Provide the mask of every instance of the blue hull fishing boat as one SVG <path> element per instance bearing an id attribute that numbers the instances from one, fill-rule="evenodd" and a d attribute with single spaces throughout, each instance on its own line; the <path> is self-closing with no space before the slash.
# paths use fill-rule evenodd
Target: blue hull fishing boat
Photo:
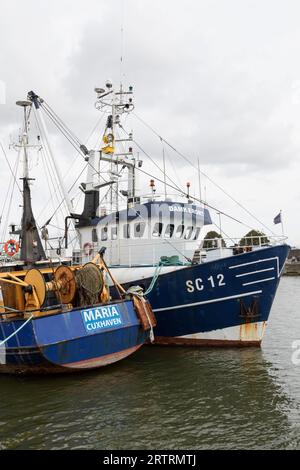
<path id="1" fill-rule="evenodd" d="M 147 296 L 151 304 L 157 320 L 157 326 L 155 330 L 155 343 L 169 345 L 238 346 L 259 346 L 262 340 L 283 269 L 289 250 L 289 245 L 280 245 L 264 248 L 248 253 L 231 256 L 222 259 L 184 267 L 164 274 L 160 272 L 152 289 Z M 148 289 L 154 277 L 150 277 L 133 281 Z M 124 287 L 129 289 L 130 283 L 124 283 Z"/>
<path id="2" fill-rule="evenodd" d="M 17 261 L 8 263 L 0 268 L 0 373 L 24 374 L 70 372 L 98 368 L 121 360 L 137 350 L 152 336 L 155 320 L 149 303 L 141 296 L 133 292 L 128 294 L 112 276 L 103 258 L 105 249 L 100 250 L 91 262 L 73 267 L 69 261 L 60 259 L 54 262 L 46 256 L 32 210 L 28 171 L 28 119 L 31 109 L 31 101 L 21 101 L 16 103 L 24 108 L 24 127 L 20 147 L 24 152 L 24 159 L 22 221 L 20 230 L 9 233 L 19 236 L 19 243 L 11 238 L 5 245 L 5 251 L 8 256 L 14 256 L 20 250 L 20 256 Z M 114 288 L 114 297 L 106 282 L 109 277 Z"/>
<path id="3" fill-rule="evenodd" d="M 31 315 L 26 319 L 8 319 L 0 321 L 0 372 L 5 373 L 34 374 L 69 372 L 98 368 L 119 361 L 133 353 L 142 346 L 149 337 L 149 332 L 143 330 L 132 301 L 127 300 L 83 309 L 74 309 L 67 312 L 51 313 L 44 312 L 44 316 L 35 316 Z"/>
<path id="4" fill-rule="evenodd" d="M 140 122 L 153 131 L 162 146 L 162 165 L 158 164 L 133 138 L 132 128 L 124 129 L 127 118 L 134 109 L 132 87 L 116 89 L 108 80 L 104 88 L 96 88 L 97 99 L 94 107 L 107 117 L 101 145 L 89 151 L 55 113 L 45 100 L 31 91 L 29 97 L 44 130 L 44 139 L 48 141 L 43 122 L 44 112 L 82 156 L 87 167 L 86 181 L 79 186 L 84 196 L 83 212 L 70 215 L 79 234 L 79 246 L 72 251 L 72 262 L 80 264 L 89 262 L 103 245 L 106 249 L 106 261 L 111 271 L 126 290 L 135 285 L 139 285 L 150 302 L 157 319 L 155 334 L 155 343 L 172 345 L 257 346 L 261 344 L 270 312 L 289 249 L 284 236 L 278 236 L 241 205 L 259 226 L 267 228 L 268 236 L 209 203 L 201 197 L 200 175 L 210 179 L 185 155 L 177 150 L 134 113 Z M 172 179 L 166 169 L 166 148 L 191 166 L 193 174 L 199 176 L 199 197 L 191 194 L 191 183 L 187 182 L 184 190 Z M 243 236 L 238 238 L 226 235 L 222 229 L 221 216 L 251 230 Z M 161 171 L 161 178 L 142 169 L 141 153 L 155 165 L 156 171 Z M 65 249 L 68 249 L 68 225 L 66 221 L 64 235 Z M 151 177 L 149 185 L 139 183 L 139 176 Z M 214 224 L 219 232 L 206 232 L 207 228 Z M 133 142 L 140 152 L 133 152 Z M 214 221 L 211 212 L 217 215 Z M 162 189 L 159 194 L 158 183 Z"/>

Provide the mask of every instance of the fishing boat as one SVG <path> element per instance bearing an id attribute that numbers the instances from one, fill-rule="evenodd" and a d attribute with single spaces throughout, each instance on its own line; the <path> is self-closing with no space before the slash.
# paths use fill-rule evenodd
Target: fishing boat
<path id="1" fill-rule="evenodd" d="M 290 251 L 285 267 L 283 274 L 283 275 L 290 276 L 299 276 L 300 274 L 300 252 L 299 248 L 292 248 Z"/>
<path id="2" fill-rule="evenodd" d="M 241 239 L 222 235 L 208 239 L 204 237 L 204 229 L 213 224 L 221 231 L 220 223 L 213 221 L 212 212 L 237 220 L 223 210 L 215 207 L 202 198 L 191 194 L 189 182 L 184 189 L 174 183 L 168 174 L 164 152 L 161 165 L 134 139 L 132 131 L 125 128 L 124 122 L 134 109 L 132 87 L 116 89 L 108 80 L 104 87 L 95 89 L 97 97 L 95 107 L 106 117 L 101 143 L 97 148 L 89 149 L 74 135 L 43 98 L 31 91 L 28 96 L 34 105 L 35 112 L 42 124 L 45 113 L 82 156 L 87 167 L 87 179 L 80 186 L 84 199 L 83 211 L 79 214 L 71 211 L 65 223 L 64 242 L 68 249 L 68 222 L 73 219 L 80 237 L 80 247 L 73 250 L 73 263 L 81 264 L 91 261 L 102 245 L 106 248 L 106 260 L 112 273 L 126 290 L 135 285 L 139 285 L 150 302 L 157 320 L 154 344 L 170 345 L 221 346 L 259 346 L 262 341 L 271 309 L 289 250 L 286 237 L 262 234 Z M 140 151 L 161 171 L 161 178 L 143 169 Z M 160 142 L 188 160 L 186 156 L 179 152 L 157 133 Z M 140 175 L 150 177 L 149 186 L 140 187 Z M 161 194 L 156 190 L 158 181 L 165 189 Z M 191 163 L 194 172 L 201 173 L 198 167 Z M 43 124 L 44 138 L 48 141 L 46 128 Z M 133 143 L 139 151 L 133 151 Z"/>
<path id="3" fill-rule="evenodd" d="M 18 259 L 3 264 L 0 268 L 1 301 L 0 306 L 0 372 L 15 374 L 42 374 L 79 371 L 93 369 L 117 362 L 139 349 L 151 336 L 155 321 L 150 305 L 142 296 L 134 292 L 126 292 L 118 283 L 109 270 L 104 259 L 105 248 L 100 249 L 92 261 L 81 265 L 74 266 L 67 260 L 52 260 L 46 256 L 32 210 L 28 160 L 29 156 L 28 129 L 28 119 L 32 105 L 31 101 L 24 100 L 16 103 L 24 109 L 24 126 L 19 148 L 24 152 L 23 192 L 23 214 L 20 230 L 12 232 L 19 235 L 19 241 L 10 238 L 4 245 L 4 251 L 11 260 L 15 255 L 19 255 Z M 115 288 L 113 296 L 107 284 L 108 277 Z"/>

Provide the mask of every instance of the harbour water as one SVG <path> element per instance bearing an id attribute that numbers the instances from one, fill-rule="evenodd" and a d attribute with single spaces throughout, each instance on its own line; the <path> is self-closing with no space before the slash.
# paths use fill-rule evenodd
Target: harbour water
<path id="1" fill-rule="evenodd" d="M 289 449 L 300 448 L 300 354 L 296 354 L 300 346 L 300 277 L 283 277 L 272 310 L 262 348 L 227 349 L 144 347 L 139 352 L 120 363 L 94 372 L 71 376 L 27 378 L 0 376 L 0 449 L 219 449 L 246 448 Z"/>

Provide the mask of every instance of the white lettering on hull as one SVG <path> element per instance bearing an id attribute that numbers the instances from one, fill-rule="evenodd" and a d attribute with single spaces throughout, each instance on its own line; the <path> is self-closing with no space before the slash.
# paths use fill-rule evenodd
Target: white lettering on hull
<path id="1" fill-rule="evenodd" d="M 113 328 L 123 324 L 122 316 L 121 314 L 120 307 L 116 305 L 108 305 L 104 307 L 98 307 L 86 310 L 81 311 L 82 319 L 87 333 L 95 333 L 95 331 L 101 329 Z"/>

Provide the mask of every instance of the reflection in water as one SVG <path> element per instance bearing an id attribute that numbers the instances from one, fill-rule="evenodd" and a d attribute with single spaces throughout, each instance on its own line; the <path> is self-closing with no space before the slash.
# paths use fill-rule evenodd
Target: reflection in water
<path id="1" fill-rule="evenodd" d="M 74 376 L 41 378 L 30 378 L 0 377 L 1 396 L 0 407 L 0 449 L 49 448 L 147 449 L 256 448 L 284 448 L 297 446 L 298 391 L 300 386 L 300 366 L 294 367 L 290 360 L 291 350 L 290 339 L 286 339 L 295 325 L 292 308 L 288 309 L 286 303 L 286 289 L 295 287 L 292 279 L 283 279 L 273 311 L 273 318 L 262 349 L 202 349 L 145 347 L 126 361 L 96 372 Z M 298 382 L 290 385 L 289 377 Z M 300 298 L 296 309 L 299 314 Z"/>

